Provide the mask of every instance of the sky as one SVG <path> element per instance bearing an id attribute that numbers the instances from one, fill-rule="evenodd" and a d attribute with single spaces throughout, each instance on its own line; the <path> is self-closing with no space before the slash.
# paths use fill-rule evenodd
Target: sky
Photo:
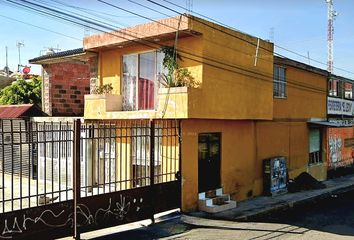
<path id="1" fill-rule="evenodd" d="M 192 10 L 194 15 L 202 14 L 248 34 L 273 41 L 276 45 L 275 52 L 290 58 L 325 69 L 327 60 L 327 7 L 326 0 L 209 0 L 170 0 L 180 6 L 187 7 L 187 2 L 192 1 Z M 28 60 L 40 56 L 46 48 L 51 47 L 56 48 L 62 51 L 82 47 L 82 38 L 86 35 L 91 35 L 99 32 L 60 20 L 39 14 L 30 10 L 19 7 L 9 3 L 9 1 L 22 2 L 19 0 L 0 0 L 0 70 L 6 65 L 5 47 L 8 46 L 8 62 L 11 70 L 16 70 L 19 59 L 19 53 L 15 43 L 23 41 L 24 45 L 21 49 L 21 65 L 28 65 Z M 354 0 L 333 0 L 335 10 L 339 13 L 334 23 L 334 73 L 354 80 Z M 119 28 L 147 22 L 148 20 L 123 11 L 95 0 L 27 0 L 70 13 L 70 11 L 75 12 L 77 16 L 81 14 L 108 23 L 115 28 Z M 155 19 L 167 18 L 163 14 L 157 13 L 131 2 L 133 1 L 172 16 L 177 14 L 166 9 L 155 5 L 146 0 L 104 0 L 127 10 Z M 162 0 L 153 0 L 159 3 L 181 12 L 185 11 Z M 40 74 L 40 65 L 31 65 L 32 73 Z M 284 48 L 295 53 L 284 50 Z M 104 16 L 100 17 L 103 12 Z"/>

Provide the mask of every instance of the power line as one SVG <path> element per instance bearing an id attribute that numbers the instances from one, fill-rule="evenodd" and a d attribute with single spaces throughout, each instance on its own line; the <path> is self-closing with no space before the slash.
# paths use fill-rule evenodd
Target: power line
<path id="1" fill-rule="evenodd" d="M 0 14 L 0 17 L 10 20 L 14 21 L 30 26 L 46 31 L 59 35 L 73 39 L 78 41 L 82 41 L 83 40 L 72 36 L 71 36 L 58 32 L 42 27 L 32 24 L 15 19 L 10 17 L 6 16 Z"/>
<path id="2" fill-rule="evenodd" d="M 218 21 L 216 20 L 201 14 L 194 11 L 192 12 L 194 13 L 205 18 L 217 23 L 223 26 L 240 32 L 248 35 L 248 34 L 234 28 Z M 308 57 L 304 55 L 288 49 L 284 47 L 278 45 L 274 43 L 274 46 L 278 48 L 296 55 L 303 58 L 308 59 Z M 184 14 L 163 5 L 152 0 L 145 0 L 147 1 L 164 8 L 178 14 Z M 186 11 L 188 11 L 188 9 L 183 7 L 168 0 L 161 0 L 168 3 L 172 5 L 180 8 Z M 333 68 L 344 72 L 349 73 L 354 75 L 354 72 L 341 68 L 337 67 L 333 67 Z M 315 59 L 309 59 L 312 61 L 318 63 L 322 65 L 327 66 L 327 63 L 322 62 Z M 287 58 L 287 57 L 281 54 L 274 52 L 274 54 L 282 57 Z M 214 27 L 207 24 L 204 24 L 209 26 L 210 27 Z M 197 19 L 194 20 L 198 21 Z"/>
<path id="3" fill-rule="evenodd" d="M 232 71 L 235 73 L 242 74 L 255 78 L 263 80 L 261 78 L 257 77 L 254 76 L 257 75 L 261 75 L 262 76 L 271 79 L 271 81 L 273 80 L 273 76 L 267 76 L 264 74 L 259 73 L 261 72 L 254 72 L 247 69 L 244 69 L 240 67 L 215 60 L 216 59 L 207 59 L 209 58 L 199 56 L 195 54 L 191 54 L 188 50 L 187 52 L 180 49 L 179 50 L 180 52 L 202 59 L 208 60 L 214 63 L 217 63 L 222 65 L 224 67 L 217 66 L 214 64 L 207 63 L 198 59 L 193 58 L 184 56 L 188 59 L 198 62 L 206 64 L 210 66 L 222 69 L 228 71 L 230 71 L 230 69 L 225 68 L 224 65 L 229 66 L 227 67 L 235 68 L 244 72 L 238 72 Z M 161 47 L 165 45 L 158 44 L 144 40 L 144 41 L 154 45 L 154 46 L 143 44 L 151 48 L 156 48 L 156 45 Z M 312 87 L 311 87 L 298 84 L 301 87 L 308 87 L 313 89 L 311 90 L 320 91 L 318 90 L 323 91 L 323 90 Z M 133 12 L 120 7 L 118 8 L 124 11 L 128 11 L 132 14 L 137 14 Z M 141 41 L 136 41 L 126 38 L 128 40 L 140 43 L 141 45 Z M 245 72 L 247 72 L 256 75 L 249 75 L 245 74 Z M 297 83 L 288 83 L 292 84 L 297 85 L 295 84 Z M 139 15 L 141 16 L 146 18 L 145 16 Z M 133 38 L 137 36 L 133 35 Z M 116 30 L 114 29 L 109 29 L 112 30 Z M 26 2 L 28 1 L 22 0 Z M 138 35 L 136 32 L 135 34 Z M 111 34 L 114 35 L 116 34 Z"/>
<path id="4" fill-rule="evenodd" d="M 212 60 L 213 64 L 209 63 L 203 61 L 198 59 L 199 58 L 202 59 L 210 60 L 200 56 L 186 52 L 182 50 L 178 50 L 181 52 L 198 58 L 194 58 L 184 56 L 185 58 L 211 66 L 216 68 L 235 73 L 240 74 L 264 81 L 268 81 L 270 84 L 273 80 L 273 76 L 267 76 L 258 72 L 254 72 L 250 71 L 247 69 L 243 69 L 234 65 L 226 64 L 224 62 L 220 62 L 216 60 L 210 59 Z M 163 46 L 165 45 L 158 44 L 144 40 L 146 42 L 152 43 L 155 46 L 147 45 L 148 44 L 142 42 L 142 39 L 136 40 L 129 39 L 122 36 L 118 36 L 118 37 L 131 41 L 142 44 L 151 48 L 155 48 L 156 50 L 156 46 Z M 326 92 L 319 88 L 312 87 L 303 85 L 296 83 L 292 82 L 294 83 L 289 82 L 289 85 L 293 85 L 297 87 L 303 88 L 309 90 L 320 92 Z M 242 71 L 243 72 L 237 72 L 237 71 L 226 68 L 224 65 L 231 68 L 235 68 Z M 53 16 L 55 16 L 59 18 L 64 19 L 68 21 L 74 21 L 71 19 L 66 19 L 62 17 L 55 15 Z M 219 62 L 222 66 L 218 66 L 214 64 Z M 37 11 L 42 11 L 37 9 L 33 8 L 32 9 L 32 10 Z M 112 33 L 106 32 L 107 33 L 116 36 L 118 35 Z M 83 23 L 82 23 L 74 22 L 79 25 L 83 25 Z M 28 3 L 32 4 L 30 2 L 24 0 L 22 1 Z M 56 14 L 60 14 L 60 11 L 56 11 Z M 81 21 L 85 20 L 81 18 L 77 18 Z M 105 27 L 100 24 L 98 24 L 98 26 L 103 27 Z M 43 7 L 49 10 L 51 8 L 47 8 L 43 6 L 41 6 Z M 254 75 L 249 75 L 249 73 L 256 74 Z M 261 78 L 260 76 L 267 77 L 265 78 Z M 71 17 L 75 19 L 75 16 L 71 16 Z M 53 15 L 53 14 L 51 14 L 47 12 L 47 14 Z M 93 29 L 97 30 L 97 28 Z M 107 25 L 106 28 L 108 29 Z M 21 6 L 23 6 L 22 3 Z M 10 1 L 12 0 L 7 0 Z M 98 30 L 101 31 L 103 30 Z M 132 36 L 135 37 L 137 36 Z M 247 72 L 248 74 L 245 73 Z"/>
<path id="5" fill-rule="evenodd" d="M 253 74 L 260 75 L 267 77 L 270 77 L 273 81 L 273 75 L 269 76 L 264 75 L 266 74 L 262 74 L 259 72 L 255 72 L 247 69 L 247 70 L 242 68 L 238 66 L 233 65 L 218 61 L 218 60 L 207 58 L 205 56 L 201 56 L 203 57 L 193 54 L 192 54 L 189 52 L 183 52 L 186 54 L 192 55 L 207 60 L 219 63 L 220 64 L 230 66 L 237 69 L 248 72 Z M 173 27 L 150 18 L 133 12 L 129 10 L 127 10 L 123 8 L 110 3 L 106 2 L 102 0 L 96 0 L 110 6 L 136 15 L 149 20 L 157 23 L 171 28 L 175 30 L 178 30 L 174 28 Z M 262 49 L 265 49 L 269 51 L 269 50 L 265 48 Z M 180 49 L 177 50 L 181 51 Z M 241 40 L 243 40 L 242 37 Z M 284 58 L 288 59 L 285 57 L 284 57 Z M 247 42 L 250 43 L 252 42 Z M 216 30 L 218 30 L 217 28 Z M 205 63 L 204 61 L 203 63 Z"/>

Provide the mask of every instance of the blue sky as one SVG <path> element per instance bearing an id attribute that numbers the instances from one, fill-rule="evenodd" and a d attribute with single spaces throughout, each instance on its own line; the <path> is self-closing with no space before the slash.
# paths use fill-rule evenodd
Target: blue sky
<path id="1" fill-rule="evenodd" d="M 310 60 L 310 64 L 326 69 L 327 54 L 327 7 L 324 0 L 219 0 L 193 0 L 193 11 L 210 17 L 249 34 L 265 39 L 271 38 L 271 29 L 273 29 L 275 44 L 303 55 L 309 54 L 311 58 L 325 64 L 320 64 Z M 9 66 L 12 70 L 17 68 L 18 60 L 18 50 L 16 46 L 16 41 L 23 41 L 25 45 L 21 50 L 21 61 L 23 65 L 28 63 L 28 59 L 39 56 L 41 51 L 48 47 L 52 47 L 66 50 L 81 47 L 85 29 L 65 22 L 43 16 L 36 13 L 9 5 L 5 0 L 0 0 L 0 21 L 1 25 L 0 40 L 0 68 L 5 67 L 5 45 L 9 50 Z M 354 72 L 354 0 L 334 0 L 335 10 L 340 14 L 335 21 L 334 50 L 334 67 Z M 115 21 L 110 23 L 118 27 L 127 26 L 149 21 L 103 4 L 95 0 L 78 0 L 74 1 L 64 0 L 37 0 L 37 2 L 63 9 L 80 13 L 76 10 L 57 3 L 56 1 L 96 11 L 91 13 L 104 12 L 106 17 Z M 115 1 L 107 0 L 108 2 L 138 13 L 155 19 L 164 18 L 165 16 L 151 11 L 126 0 Z M 277 48 L 276 52 L 291 58 L 308 63 L 309 60 Z M 167 10 L 156 6 L 145 0 L 133 0 L 140 3 L 152 7 L 169 15 L 176 15 Z M 334 73 L 354 79 L 354 75 L 335 68 Z M 67 36 L 57 34 L 9 19 L 10 18 L 63 34 Z M 187 0 L 170 0 L 185 7 Z M 32 72 L 40 73 L 40 66 L 32 66 Z M 154 0 L 180 11 L 184 11 L 159 0 Z M 91 29 L 90 34 L 95 33 Z"/>

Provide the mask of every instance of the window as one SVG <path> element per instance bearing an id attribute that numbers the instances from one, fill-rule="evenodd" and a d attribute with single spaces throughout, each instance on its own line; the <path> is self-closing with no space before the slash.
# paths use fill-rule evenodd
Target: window
<path id="1" fill-rule="evenodd" d="M 150 129 L 146 127 L 138 127 L 132 129 L 132 159 L 133 187 L 140 187 L 150 185 L 150 152 L 151 148 L 150 141 Z M 154 148 L 154 170 L 156 177 L 161 173 L 161 154 L 162 144 L 161 139 L 155 137 Z M 157 128 L 155 131 L 155 136 L 163 136 L 162 129 Z M 160 180 L 156 178 L 156 182 L 160 182 Z"/>
<path id="2" fill-rule="evenodd" d="M 279 66 L 274 66 L 274 71 L 273 90 L 273 96 L 276 97 L 282 98 L 286 98 L 286 68 Z"/>
<path id="3" fill-rule="evenodd" d="M 322 162 L 321 151 L 321 138 L 320 129 L 316 128 L 311 128 L 309 134 L 309 165 L 313 164 L 317 164 Z"/>
<path id="4" fill-rule="evenodd" d="M 353 99 L 353 87 L 352 83 L 346 82 L 344 84 L 344 91 L 345 89 L 344 97 L 348 99 Z"/>
<path id="5" fill-rule="evenodd" d="M 140 54 L 135 54 L 123 56 L 123 110 L 127 111 L 140 110 L 151 110 L 156 109 L 156 102 L 158 89 L 160 84 L 159 77 L 166 72 L 162 64 L 164 55 L 161 51 L 153 51 Z"/>
<path id="6" fill-rule="evenodd" d="M 340 96 L 340 83 L 339 81 L 334 79 L 330 79 L 329 82 L 329 96 Z"/>

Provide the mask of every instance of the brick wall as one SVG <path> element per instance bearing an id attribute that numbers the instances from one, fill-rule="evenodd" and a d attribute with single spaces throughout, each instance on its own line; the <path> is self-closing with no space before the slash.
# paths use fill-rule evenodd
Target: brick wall
<path id="1" fill-rule="evenodd" d="M 44 96 L 43 101 L 44 111 L 51 116 L 83 116 L 84 110 L 84 95 L 90 93 L 90 79 L 92 75 L 92 69 L 91 65 L 92 61 L 91 60 L 85 63 L 63 62 L 43 65 L 44 75 L 44 84 L 46 84 L 43 89 Z"/>

